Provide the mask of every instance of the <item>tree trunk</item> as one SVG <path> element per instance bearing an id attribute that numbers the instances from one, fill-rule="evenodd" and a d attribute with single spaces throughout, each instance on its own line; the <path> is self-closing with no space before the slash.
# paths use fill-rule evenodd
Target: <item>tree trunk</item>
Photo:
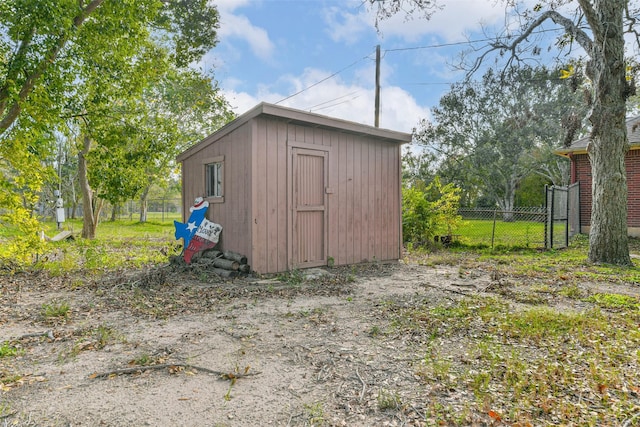
<path id="1" fill-rule="evenodd" d="M 147 199 L 150 187 L 151 186 L 147 186 L 143 191 L 140 196 L 140 216 L 139 220 L 142 224 L 147 222 L 147 216 L 148 206 Z"/>
<path id="2" fill-rule="evenodd" d="M 88 176 L 86 156 L 89 153 L 91 144 L 91 140 L 89 136 L 85 134 L 83 142 L 83 149 L 78 152 L 78 177 L 82 194 L 83 210 L 83 227 L 81 237 L 89 239 L 95 239 L 96 222 L 96 218 L 94 218 L 93 203 L 93 196 L 91 188 L 88 181 Z"/>
<path id="3" fill-rule="evenodd" d="M 628 246 L 627 215 L 627 184 L 625 162 L 625 156 L 628 150 L 628 144 L 626 128 L 625 107 L 627 84 L 625 77 L 624 45 L 622 16 L 626 2 L 622 0 L 595 1 L 593 6 L 599 26 L 590 22 L 594 35 L 594 39 L 588 71 L 594 87 L 594 95 L 590 120 L 593 126 L 590 144 L 588 150 L 592 173 L 592 203 L 590 241 L 588 260 L 594 263 L 608 263 L 620 265 L 631 265 Z"/>
<path id="4" fill-rule="evenodd" d="M 505 194 L 499 201 L 498 199 L 498 204 L 503 211 L 503 222 L 514 222 L 514 216 L 515 194 L 517 187 L 518 179 L 512 175 L 504 185 Z"/>

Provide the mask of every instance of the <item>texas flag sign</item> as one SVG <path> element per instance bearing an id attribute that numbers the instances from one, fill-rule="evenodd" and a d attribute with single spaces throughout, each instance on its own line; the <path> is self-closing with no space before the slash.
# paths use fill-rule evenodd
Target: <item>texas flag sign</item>
<path id="1" fill-rule="evenodd" d="M 220 234 L 222 230 L 222 226 L 210 221 L 205 218 L 209 203 L 199 196 L 195 201 L 195 204 L 190 209 L 191 214 L 186 224 L 176 221 L 174 223 L 176 229 L 175 234 L 176 240 L 184 238 L 183 257 L 186 263 L 190 264 L 192 256 L 197 252 L 212 248 L 218 243 Z"/>

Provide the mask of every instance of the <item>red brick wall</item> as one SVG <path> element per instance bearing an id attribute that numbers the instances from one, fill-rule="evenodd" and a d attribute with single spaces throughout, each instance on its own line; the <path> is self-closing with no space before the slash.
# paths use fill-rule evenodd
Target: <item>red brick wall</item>
<path id="1" fill-rule="evenodd" d="M 630 150 L 627 154 L 625 161 L 627 174 L 628 198 L 628 227 L 640 227 L 640 150 Z"/>
<path id="2" fill-rule="evenodd" d="M 591 190 L 591 170 L 589 160 L 587 154 L 578 154 L 572 156 L 572 159 L 574 170 L 573 182 L 579 182 L 580 194 L 580 222 L 581 226 L 589 226 L 590 222 L 592 195 Z"/>
<path id="3" fill-rule="evenodd" d="M 640 227 L 640 150 L 630 150 L 627 155 L 625 161 L 627 173 L 628 195 L 628 227 Z M 580 182 L 580 206 L 581 226 L 590 226 L 591 205 L 592 201 L 591 186 L 591 170 L 589 160 L 587 154 L 577 154 L 572 157 L 574 172 L 573 182 Z"/>

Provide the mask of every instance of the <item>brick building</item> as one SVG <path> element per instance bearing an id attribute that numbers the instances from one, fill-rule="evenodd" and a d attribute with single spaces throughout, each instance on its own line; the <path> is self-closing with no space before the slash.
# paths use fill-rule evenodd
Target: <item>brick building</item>
<path id="1" fill-rule="evenodd" d="M 640 116 L 627 119 L 627 132 L 629 143 L 629 150 L 625 159 L 627 175 L 628 197 L 628 212 L 627 223 L 629 236 L 640 237 Z M 575 141 L 568 147 L 555 152 L 570 159 L 571 163 L 571 176 L 570 180 L 572 184 L 578 182 L 580 190 L 580 215 L 581 233 L 589 233 L 591 212 L 592 197 L 591 168 L 587 150 L 591 138 L 587 137 Z"/>

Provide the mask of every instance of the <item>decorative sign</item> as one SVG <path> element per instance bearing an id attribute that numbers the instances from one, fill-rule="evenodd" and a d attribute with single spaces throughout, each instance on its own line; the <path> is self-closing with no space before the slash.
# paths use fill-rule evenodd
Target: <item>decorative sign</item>
<path id="1" fill-rule="evenodd" d="M 197 252 L 206 250 L 215 247 L 219 240 L 219 237 L 222 230 L 222 226 L 210 221 L 205 218 L 209 203 L 199 196 L 195 201 L 195 204 L 190 209 L 191 214 L 186 224 L 174 220 L 176 230 L 175 233 L 176 240 L 184 238 L 183 257 L 186 263 L 190 264 L 192 256 Z"/>

